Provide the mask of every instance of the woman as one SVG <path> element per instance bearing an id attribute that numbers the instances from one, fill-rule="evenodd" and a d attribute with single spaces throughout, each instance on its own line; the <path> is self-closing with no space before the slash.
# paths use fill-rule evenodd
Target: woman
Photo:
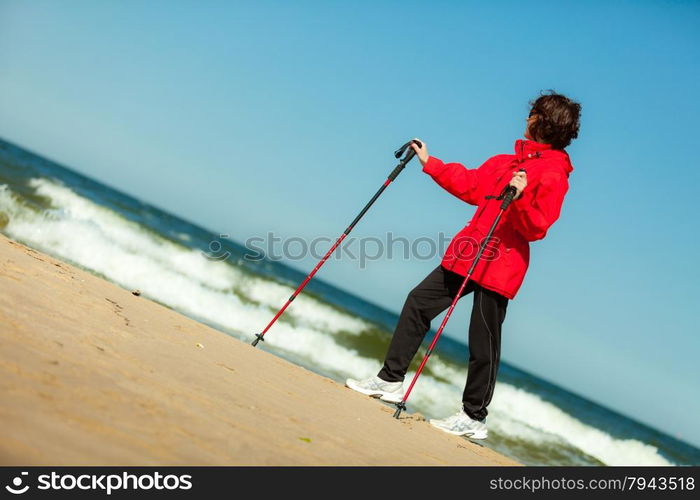
<path id="1" fill-rule="evenodd" d="M 469 328 L 469 369 L 462 400 L 462 408 L 457 414 L 442 420 L 430 420 L 431 424 L 451 434 L 464 435 L 477 439 L 485 439 L 488 433 L 485 421 L 495 385 L 500 356 L 501 330 L 509 300 L 514 298 L 523 281 L 529 262 L 529 242 L 543 239 L 551 225 L 558 219 L 568 186 L 568 178 L 573 168 L 564 148 L 578 135 L 581 106 L 563 95 L 552 92 L 542 95 L 532 102 L 524 139 L 515 141 L 515 154 L 493 156 L 477 169 L 467 169 L 459 163 L 445 163 L 429 154 L 423 140 L 421 146 L 411 143 L 426 172 L 448 192 L 468 203 L 478 207 L 469 224 L 453 238 L 439 266 L 408 294 L 381 370 L 376 376 L 361 380 L 348 379 L 345 385 L 354 390 L 390 402 L 400 402 L 404 394 L 403 381 L 409 366 L 430 326 L 431 320 L 448 308 L 499 210 L 501 202 L 495 199 L 508 184 L 516 189 L 515 200 L 505 213 L 463 293 L 475 293 Z"/>

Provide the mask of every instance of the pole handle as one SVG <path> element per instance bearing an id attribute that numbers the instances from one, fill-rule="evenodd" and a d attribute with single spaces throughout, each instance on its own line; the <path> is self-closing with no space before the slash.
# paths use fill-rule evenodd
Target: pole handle
<path id="1" fill-rule="evenodd" d="M 501 209 L 505 211 L 512 202 L 514 198 L 517 191 L 515 187 L 511 186 L 508 186 L 505 191 L 501 205 Z M 526 172 L 525 168 L 520 168 L 517 172 Z"/>
<path id="2" fill-rule="evenodd" d="M 390 174 L 389 173 L 388 180 L 392 183 L 405 167 L 408 162 L 415 156 L 415 152 L 413 149 L 408 147 L 414 142 L 420 147 L 422 147 L 422 142 L 415 140 L 411 140 L 406 143 L 396 150 L 394 154 L 396 158 L 400 158 L 403 153 L 408 149 L 408 151 L 404 157 Z"/>
<path id="3" fill-rule="evenodd" d="M 409 141 L 404 144 L 398 149 L 395 151 L 394 155 L 397 159 L 401 157 L 406 150 L 411 144 L 415 142 L 419 147 L 423 147 L 422 143 L 419 141 L 414 139 Z M 415 153 L 412 148 L 409 150 L 409 154 L 411 152 Z M 411 157 L 412 159 L 412 154 Z"/>
<path id="4" fill-rule="evenodd" d="M 390 174 L 388 177 L 389 182 L 390 180 L 392 183 L 401 172 L 405 166 L 404 164 L 399 164 Z"/>
<path id="5" fill-rule="evenodd" d="M 516 193 L 516 188 L 515 188 L 511 186 L 507 188 L 502 201 L 500 209 L 503 210 L 507 209 L 510 204 L 511 204 Z"/>
<path id="6" fill-rule="evenodd" d="M 389 174 L 388 179 L 392 183 L 405 167 L 407 162 L 405 161 L 406 159 L 410 160 L 415 153 L 413 152 L 409 152 L 403 160 L 395 167 L 393 171 Z"/>

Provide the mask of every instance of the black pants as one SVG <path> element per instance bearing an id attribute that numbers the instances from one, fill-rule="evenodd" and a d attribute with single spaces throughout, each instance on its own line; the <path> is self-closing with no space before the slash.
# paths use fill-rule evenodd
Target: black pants
<path id="1" fill-rule="evenodd" d="M 505 318 L 508 301 L 506 297 L 470 281 L 465 288 L 462 296 L 474 291 L 474 300 L 469 328 L 469 349 L 470 353 L 468 375 L 463 395 L 463 404 L 465 412 L 473 419 L 482 420 L 487 416 L 487 407 L 491 400 L 495 385 L 500 356 L 501 327 Z M 417 286 L 409 293 L 403 308 L 385 359 L 384 365 L 378 376 L 386 382 L 403 381 L 409 366 L 430 327 L 431 320 L 449 307 L 463 280 L 462 276 L 438 266 Z"/>

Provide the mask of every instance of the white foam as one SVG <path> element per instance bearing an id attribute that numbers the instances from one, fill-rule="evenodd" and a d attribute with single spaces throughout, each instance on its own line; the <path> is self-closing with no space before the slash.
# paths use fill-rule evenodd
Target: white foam
<path id="1" fill-rule="evenodd" d="M 515 416 L 518 421 L 526 423 L 530 428 L 557 436 L 604 463 L 608 465 L 674 465 L 660 455 L 656 447 L 633 439 L 618 439 L 599 429 L 584 423 L 534 394 L 508 384 L 499 384 L 496 388 L 490 408 L 494 415 L 494 427 L 506 434 L 513 434 L 513 429 L 508 427 L 508 420 L 505 416 Z"/>
<path id="2" fill-rule="evenodd" d="M 0 210 L 8 215 L 9 221 L 3 232 L 37 248 L 90 269 L 129 289 L 139 288 L 142 293 L 186 314 L 199 318 L 249 340 L 270 320 L 273 313 L 287 300 L 294 289 L 266 279 L 252 276 L 227 263 L 207 259 L 201 253 L 172 242 L 102 206 L 98 205 L 56 182 L 46 179 L 32 179 L 30 185 L 37 193 L 51 200 L 52 210 L 38 212 L 22 204 L 6 186 L 0 186 Z M 495 431 L 537 444 L 565 441 L 608 465 L 669 465 L 653 446 L 634 440 L 621 440 L 582 422 L 534 394 L 501 382 L 496 388 L 490 411 L 489 425 Z M 360 334 L 371 326 L 368 322 L 343 312 L 307 295 L 301 294 L 266 338 L 267 344 L 302 358 L 308 364 L 333 373 L 339 378 L 368 376 L 376 373 L 380 368 L 378 360 L 362 357 L 354 350 L 337 343 L 334 338 L 340 333 Z M 444 416 L 452 413 L 459 407 L 466 371 L 443 361 L 437 353 L 431 359 L 430 369 L 440 380 L 426 374 L 421 377 L 411 396 L 411 405 L 428 416 Z"/>
<path id="3" fill-rule="evenodd" d="M 325 332 L 337 333 L 342 331 L 357 334 L 370 327 L 367 322 L 359 318 L 351 316 L 321 303 L 317 300 L 301 293 L 287 311 L 293 317 L 298 324 L 303 324 Z M 290 287 L 271 282 L 262 278 L 248 278 L 243 288 L 247 297 L 276 309 L 282 306 L 290 296 L 294 289 Z"/>

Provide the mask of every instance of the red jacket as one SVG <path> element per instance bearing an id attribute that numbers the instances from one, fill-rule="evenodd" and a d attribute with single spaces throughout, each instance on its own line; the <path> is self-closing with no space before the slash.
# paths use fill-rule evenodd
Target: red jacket
<path id="1" fill-rule="evenodd" d="M 478 246 L 486 236 L 500 208 L 501 201 L 485 198 L 490 195 L 498 196 L 511 180 L 513 173 L 522 167 L 526 170 L 528 183 L 520 198 L 514 201 L 505 212 L 471 278 L 484 287 L 513 299 L 522 283 L 529 264 L 529 242 L 544 238 L 549 228 L 559 217 L 564 197 L 568 189 L 568 177 L 573 168 L 566 151 L 552 149 L 550 145 L 527 140 L 516 140 L 514 156 L 503 154 L 492 157 L 477 169 L 467 169 L 459 163 L 445 163 L 431 155 L 423 168 L 437 183 L 449 192 L 464 201 L 478 207 L 469 224 L 453 238 L 442 260 L 442 266 L 465 277 L 478 250 Z"/>

